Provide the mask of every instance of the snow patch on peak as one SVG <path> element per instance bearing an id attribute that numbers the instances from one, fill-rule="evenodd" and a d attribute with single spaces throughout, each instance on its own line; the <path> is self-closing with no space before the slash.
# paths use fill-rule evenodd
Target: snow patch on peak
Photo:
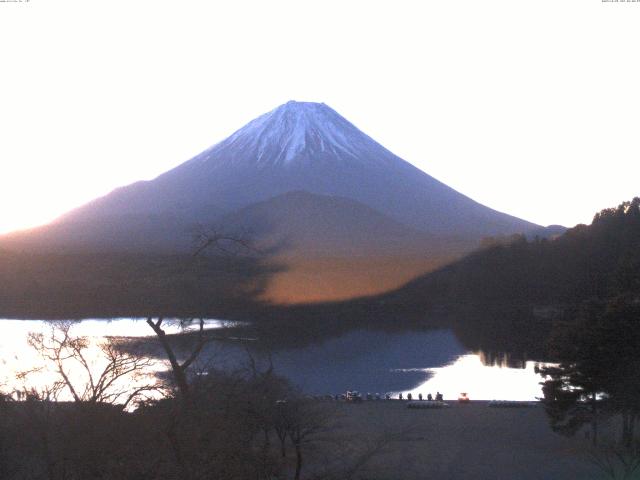
<path id="1" fill-rule="evenodd" d="M 258 163 L 267 162 L 289 164 L 303 154 L 326 152 L 359 158 L 356 144 L 362 142 L 362 137 L 366 137 L 349 122 L 332 109 L 323 103 L 290 101 L 252 121 L 212 149 L 231 147 L 235 150 L 240 149 L 246 152 L 253 152 L 253 157 Z"/>
<path id="2" fill-rule="evenodd" d="M 355 162 L 363 165 L 374 162 L 385 163 L 400 160 L 361 131 L 325 103 L 292 101 L 285 103 L 253 120 L 226 139 L 199 155 L 195 160 L 204 163 L 213 162 L 212 166 L 224 158 L 224 163 L 248 163 L 258 167 L 275 166 L 288 166 L 296 164 L 313 162 L 320 158 L 340 163 Z"/>
<path id="3" fill-rule="evenodd" d="M 327 105 L 322 102 L 312 102 L 302 101 L 290 100 L 283 104 L 278 107 L 276 107 L 276 109 L 284 107 L 297 107 L 301 108 L 310 107 L 318 107 L 325 106 Z"/>

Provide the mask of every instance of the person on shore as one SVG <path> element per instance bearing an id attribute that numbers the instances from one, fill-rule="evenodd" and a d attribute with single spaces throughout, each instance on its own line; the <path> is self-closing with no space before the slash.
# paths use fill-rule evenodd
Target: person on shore
<path id="1" fill-rule="evenodd" d="M 403 395 L 401 392 L 398 397 L 400 399 L 398 400 L 403 400 Z"/>
<path id="2" fill-rule="evenodd" d="M 423 396 L 422 393 L 419 393 L 418 397 L 419 399 L 419 401 L 422 401 L 423 400 Z"/>
<path id="3" fill-rule="evenodd" d="M 433 397 L 431 393 L 428 393 L 427 397 L 427 401 L 433 401 Z"/>
<path id="4" fill-rule="evenodd" d="M 443 400 L 443 395 L 439 392 L 437 392 L 436 395 L 436 401 L 442 402 Z"/>
<path id="5" fill-rule="evenodd" d="M 411 401 L 412 399 L 412 394 L 410 393 L 408 393 L 407 398 L 408 401 Z"/>

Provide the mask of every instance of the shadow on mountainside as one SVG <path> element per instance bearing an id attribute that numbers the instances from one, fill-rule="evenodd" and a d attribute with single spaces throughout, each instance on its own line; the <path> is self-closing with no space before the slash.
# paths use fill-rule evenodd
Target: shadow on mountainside
<path id="1" fill-rule="evenodd" d="M 41 254 L 0 251 L 0 316 L 7 318 L 53 319 L 58 318 L 98 318 L 162 316 L 188 317 L 201 316 L 222 318 L 240 314 L 245 310 L 256 310 L 261 303 L 260 299 L 272 275 L 283 270 L 282 266 L 270 261 L 267 257 L 219 255 L 195 258 L 189 255 L 165 255 L 117 253 L 95 254 Z"/>

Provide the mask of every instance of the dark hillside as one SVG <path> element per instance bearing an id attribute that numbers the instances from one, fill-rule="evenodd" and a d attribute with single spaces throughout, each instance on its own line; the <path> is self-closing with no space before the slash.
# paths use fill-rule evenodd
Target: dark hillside
<path id="1" fill-rule="evenodd" d="M 471 305 L 496 304 L 528 305 L 536 307 L 574 304 L 590 298 L 607 298 L 625 293 L 640 294 L 640 197 L 613 208 L 606 209 L 596 214 L 591 225 L 578 225 L 553 240 L 539 239 L 528 241 L 523 236 L 516 236 L 509 242 L 486 247 L 443 269 L 416 279 L 402 288 L 383 297 L 384 301 L 399 305 L 413 305 L 417 308 L 444 304 L 460 307 Z"/>

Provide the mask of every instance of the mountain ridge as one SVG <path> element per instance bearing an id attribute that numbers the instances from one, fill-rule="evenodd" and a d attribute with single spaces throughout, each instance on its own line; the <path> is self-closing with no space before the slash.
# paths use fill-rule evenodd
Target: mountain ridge
<path id="1" fill-rule="evenodd" d="M 307 254 L 341 256 L 356 256 L 382 254 L 388 255 L 394 251 L 405 254 L 426 254 L 431 250 L 430 246 L 437 243 L 439 251 L 445 252 L 445 245 L 451 245 L 454 237 L 441 237 L 417 230 L 403 224 L 357 201 L 344 197 L 320 195 L 300 190 L 288 192 L 248 206 L 224 216 L 218 220 L 218 231 L 224 229 L 240 237 L 245 235 L 266 242 L 267 248 L 288 244 L 290 249 Z M 284 251 L 285 255 L 293 253 Z"/>
<path id="2" fill-rule="evenodd" d="M 445 185 L 394 154 L 366 135 L 328 106 L 309 102 L 288 102 L 250 122 L 225 139 L 180 165 L 152 180 L 119 188 L 107 195 L 63 216 L 60 220 L 65 221 L 80 217 L 95 218 L 122 211 L 129 213 L 173 213 L 197 220 L 193 212 L 206 206 L 213 206 L 221 212 L 226 213 L 289 191 L 304 190 L 317 194 L 352 198 L 412 227 L 432 233 L 467 233 L 477 237 L 502 233 L 516 233 L 530 230 L 539 226 L 484 206 Z"/>

